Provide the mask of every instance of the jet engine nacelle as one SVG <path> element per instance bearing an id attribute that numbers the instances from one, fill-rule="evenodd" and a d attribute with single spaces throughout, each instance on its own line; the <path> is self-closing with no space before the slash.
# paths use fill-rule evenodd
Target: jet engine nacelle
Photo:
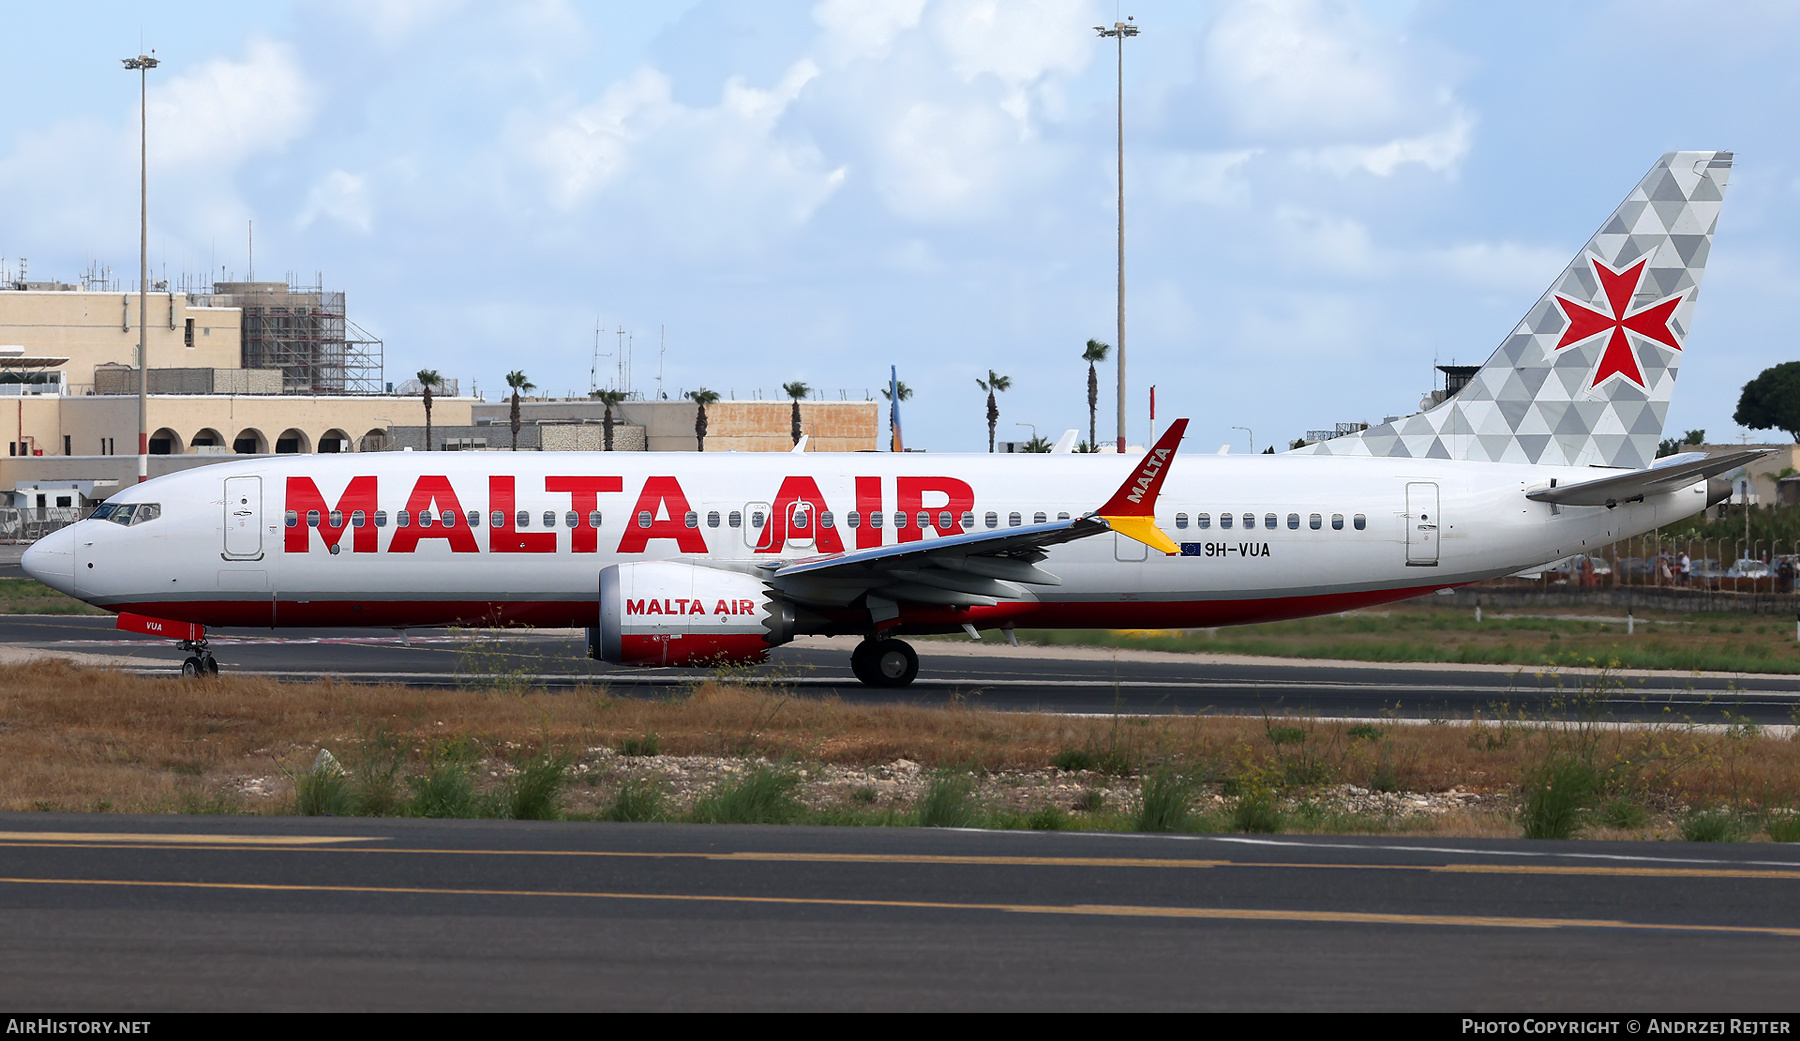
<path id="1" fill-rule="evenodd" d="M 590 631 L 590 656 L 615 664 L 650 666 L 694 666 L 765 662 L 770 647 L 793 638 L 793 609 L 760 578 L 727 570 L 668 561 L 612 565 L 600 572 L 599 626 Z"/>

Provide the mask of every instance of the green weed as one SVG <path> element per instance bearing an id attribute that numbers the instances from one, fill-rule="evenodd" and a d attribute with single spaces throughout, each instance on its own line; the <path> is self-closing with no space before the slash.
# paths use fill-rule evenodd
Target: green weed
<path id="1" fill-rule="evenodd" d="M 977 826 L 979 820 L 978 808 L 973 793 L 974 786 L 971 778 L 961 774 L 941 774 L 933 779 L 917 807 L 918 824 L 922 827 L 965 828 Z"/>
<path id="2" fill-rule="evenodd" d="M 754 768 L 737 778 L 723 782 L 709 794 L 696 802 L 693 812 L 694 820 L 704 823 L 751 824 L 785 824 L 803 817 L 805 810 L 793 795 L 801 780 L 792 769 L 763 765 Z"/>
<path id="3" fill-rule="evenodd" d="M 1141 800 L 1135 824 L 1139 832 L 1173 832 L 1185 830 L 1192 815 L 1192 801 L 1196 786 L 1190 777 L 1169 767 L 1162 767 L 1144 774 L 1140 786 Z"/>

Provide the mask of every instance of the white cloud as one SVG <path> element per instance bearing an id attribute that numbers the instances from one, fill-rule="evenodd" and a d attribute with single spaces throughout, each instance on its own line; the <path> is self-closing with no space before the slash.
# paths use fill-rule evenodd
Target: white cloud
<path id="1" fill-rule="evenodd" d="M 1360 222 L 1348 217 L 1314 212 L 1294 205 L 1283 205 L 1276 208 L 1274 218 L 1280 241 L 1279 250 L 1285 262 L 1294 267 L 1318 269 L 1359 278 L 1375 277 L 1387 269 L 1386 259 L 1372 242 L 1367 228 Z"/>
<path id="2" fill-rule="evenodd" d="M 1382 177 L 1390 176 L 1400 165 L 1417 163 L 1435 172 L 1453 171 L 1469 151 L 1474 120 L 1459 110 L 1448 127 L 1411 138 L 1395 139 L 1373 145 L 1338 145 L 1299 153 L 1298 158 L 1304 163 L 1311 163 L 1341 175 L 1361 170 Z"/>
<path id="3" fill-rule="evenodd" d="M 305 207 L 297 219 L 298 226 L 304 228 L 310 226 L 322 216 L 365 234 L 371 230 L 373 219 L 372 204 L 367 191 L 367 178 L 335 168 L 310 189 Z"/>
<path id="4" fill-rule="evenodd" d="M 821 70 L 809 59 L 801 58 L 768 90 L 751 87 L 739 76 L 725 82 L 717 106 L 693 107 L 676 101 L 667 75 L 646 67 L 609 87 L 600 98 L 545 127 L 523 129 L 530 156 L 549 177 L 549 197 L 560 209 L 629 204 L 631 219 L 664 229 L 663 244 L 681 250 L 701 249 L 710 244 L 747 246 L 769 232 L 802 224 L 846 179 L 844 167 L 829 168 L 810 140 L 782 138 L 776 128 L 787 109 Z"/>
<path id="5" fill-rule="evenodd" d="M 1385 177 L 1409 163 L 1437 172 L 1451 171 L 1467 155 L 1474 119 L 1453 93 L 1454 63 L 1445 52 L 1415 42 L 1353 8 L 1323 0 L 1246 0 L 1227 8 L 1204 40 L 1203 71 L 1235 134 L 1247 142 L 1298 147 L 1302 160 L 1341 175 L 1361 171 Z"/>
<path id="6" fill-rule="evenodd" d="M 1471 242 L 1431 251 L 1423 259 L 1423 265 L 1431 270 L 1445 272 L 1468 285 L 1495 290 L 1541 290 L 1547 288 L 1569 262 L 1569 256 L 1555 249 L 1528 246 L 1512 242 Z"/>
<path id="7" fill-rule="evenodd" d="M 1251 195 L 1244 167 L 1263 150 L 1257 148 L 1220 152 L 1177 153 L 1153 161 L 1152 179 L 1158 194 L 1167 199 L 1216 206 L 1240 207 L 1250 203 Z"/>
<path id="8" fill-rule="evenodd" d="M 255 153 L 280 149 L 308 132 L 316 106 L 315 93 L 291 47 L 265 40 L 251 40 L 243 60 L 215 59 L 159 84 L 152 71 L 148 117 L 151 163 L 163 167 L 199 166 L 210 170 L 234 166 Z"/>
<path id="9" fill-rule="evenodd" d="M 877 60 L 885 56 L 897 36 L 904 31 L 918 26 L 926 0 L 824 0 L 812 10 L 813 20 L 825 30 L 819 42 L 819 49 L 832 64 L 841 66 L 855 60 Z"/>

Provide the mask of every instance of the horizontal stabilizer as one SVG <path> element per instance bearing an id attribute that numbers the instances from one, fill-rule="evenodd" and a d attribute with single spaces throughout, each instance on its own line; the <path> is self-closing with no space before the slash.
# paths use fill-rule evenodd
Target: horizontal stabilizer
<path id="1" fill-rule="evenodd" d="M 1767 450 L 1737 452 L 1678 465 L 1636 470 L 1597 480 L 1548 488 L 1528 493 L 1526 497 L 1531 500 L 1559 505 L 1612 507 L 1619 503 L 1641 499 L 1647 495 L 1669 492 L 1733 470 L 1767 454 Z"/>

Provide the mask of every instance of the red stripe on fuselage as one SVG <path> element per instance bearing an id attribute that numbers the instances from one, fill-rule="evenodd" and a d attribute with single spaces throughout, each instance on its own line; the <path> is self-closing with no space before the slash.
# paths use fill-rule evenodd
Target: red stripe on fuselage
<path id="1" fill-rule="evenodd" d="M 1007 623 L 1038 628 L 1200 628 L 1284 620 L 1334 613 L 1409 599 L 1446 587 L 1437 583 L 1427 586 L 1281 597 L 1206 600 L 1021 603 L 963 609 L 906 606 L 899 627 L 904 631 L 956 631 L 964 622 L 987 628 Z M 459 625 L 568 628 L 596 625 L 598 606 L 595 601 L 508 601 L 432 600 L 358 601 L 311 600 L 303 601 L 236 600 L 115 603 L 103 608 L 218 627 L 278 628 L 332 626 L 397 627 Z M 823 611 L 846 632 L 858 632 L 867 622 L 866 611 Z"/>

